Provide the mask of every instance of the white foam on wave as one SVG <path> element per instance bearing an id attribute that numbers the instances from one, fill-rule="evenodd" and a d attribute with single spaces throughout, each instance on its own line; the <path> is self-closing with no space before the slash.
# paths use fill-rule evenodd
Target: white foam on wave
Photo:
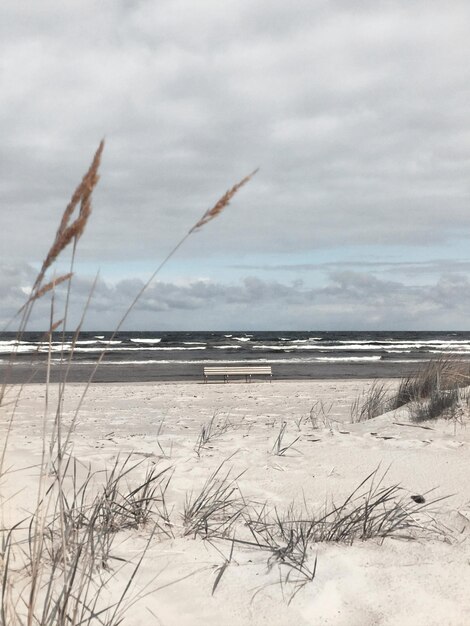
<path id="1" fill-rule="evenodd" d="M 156 344 L 161 342 L 161 338 L 155 338 L 151 339 L 143 338 L 131 338 L 130 341 L 134 343 L 152 344 Z"/>
<path id="2" fill-rule="evenodd" d="M 390 339 L 386 340 L 373 340 L 340 340 L 336 342 L 346 346 L 359 344 L 366 345 L 370 345 L 372 348 L 374 345 L 383 346 L 387 346 L 391 344 L 397 346 L 415 348 L 429 346 L 464 345 L 470 346 L 470 340 L 420 340 L 416 341 L 404 340 L 394 340 Z"/>
<path id="3" fill-rule="evenodd" d="M 107 350 L 105 346 L 90 347 L 76 346 L 73 350 L 76 353 L 93 353 L 100 354 L 104 352 L 112 353 L 115 352 L 135 352 L 168 351 L 182 351 L 205 350 L 206 346 L 192 347 L 157 347 L 153 346 L 139 347 L 113 347 Z M 33 348 L 22 346 L 18 347 L 17 351 L 23 353 L 31 353 L 38 352 L 42 354 L 49 352 L 49 346 L 46 343 L 45 345 L 37 346 Z M 50 349 L 51 353 L 66 352 L 72 352 L 72 347 L 70 344 L 64 345 L 65 346 L 59 345 L 51 346 Z M 0 353 L 10 354 L 12 350 L 4 350 L 0 349 Z"/>
<path id="4" fill-rule="evenodd" d="M 173 360 L 167 359 L 131 360 L 124 360 L 120 361 L 112 360 L 106 360 L 101 363 L 100 367 L 112 366 L 139 365 L 144 365 L 149 364 L 166 366 L 171 365 L 239 365 L 274 364 L 282 365 L 297 364 L 325 364 L 329 362 L 347 362 L 376 361 L 381 360 L 381 357 L 368 357 L 330 358 L 319 358 L 295 358 L 287 360 L 283 359 L 265 358 L 248 360 L 244 359 L 177 359 Z M 89 361 L 83 360 L 73 364 L 74 366 L 87 365 L 94 365 L 97 361 Z M 407 363 L 410 361 L 402 361 Z"/>
<path id="5" fill-rule="evenodd" d="M 276 351 L 286 351 L 290 349 L 289 348 L 283 345 L 253 345 L 252 350 Z M 297 349 L 293 347 L 289 350 L 294 350 Z"/>
<path id="6" fill-rule="evenodd" d="M 49 345 L 49 341 L 35 342 L 24 342 L 8 341 L 6 342 L 0 342 L 0 354 L 24 353 L 23 354 L 39 352 L 41 353 L 48 352 L 58 352 L 62 351 L 67 352 L 72 350 L 72 341 L 65 342 L 55 341 Z M 112 346 L 121 344 L 122 342 L 117 340 L 111 341 L 79 340 L 75 342 L 74 351 L 94 351 L 99 352 L 103 350 L 103 346 L 113 345 Z M 87 348 L 82 346 L 96 346 Z"/>
<path id="7" fill-rule="evenodd" d="M 226 365 L 235 364 L 249 365 L 264 364 L 280 364 L 303 363 L 313 363 L 316 359 L 294 359 L 290 360 L 262 358 L 249 360 L 235 359 L 162 359 L 136 360 L 104 360 L 99 367 L 105 367 L 108 365 L 133 365 L 146 364 L 167 365 L 171 364 L 178 365 L 215 365 L 222 364 Z M 87 360 L 72 363 L 74 366 L 87 365 L 94 365 L 97 361 Z M 57 359 L 57 363 L 61 362 Z"/>
<path id="8" fill-rule="evenodd" d="M 450 349 L 444 350 L 444 354 L 448 355 L 449 354 L 455 354 L 464 355 L 464 354 L 469 352 L 470 350 L 470 346 L 467 347 L 463 347 L 459 349 Z M 443 351 L 441 350 L 428 350 L 427 352 L 431 354 L 438 354 L 442 355 Z"/>
<path id="9" fill-rule="evenodd" d="M 120 347 L 113 348 L 108 352 L 139 352 L 146 351 L 144 352 L 159 351 L 184 351 L 205 350 L 206 346 L 180 347 L 148 346 L 142 347 L 124 346 Z M 100 352 L 105 351 L 105 348 L 83 348 L 79 347 L 74 350 L 80 352 Z"/>
<path id="10" fill-rule="evenodd" d="M 251 340 L 250 337 L 233 337 L 233 339 L 238 341 L 245 342 L 249 342 Z"/>
<path id="11" fill-rule="evenodd" d="M 386 363 L 401 364 L 408 364 L 425 363 L 429 363 L 429 359 L 415 359 L 411 360 L 407 359 L 391 359 L 386 361 L 388 362 Z"/>
<path id="12" fill-rule="evenodd" d="M 218 346 L 212 346 L 216 349 L 227 349 L 236 350 L 241 349 L 241 346 L 235 345 L 222 345 Z"/>
<path id="13" fill-rule="evenodd" d="M 322 339 L 319 337 L 310 337 L 307 339 L 303 339 L 289 340 L 293 343 L 307 343 L 311 341 L 319 341 Z"/>
<path id="14" fill-rule="evenodd" d="M 197 351 L 206 350 L 206 346 L 170 347 L 143 346 L 139 347 L 126 346 L 118 347 L 112 347 L 107 351 L 106 345 L 93 347 L 77 346 L 73 347 L 73 352 L 78 353 L 95 353 L 100 354 L 104 352 L 127 352 L 176 351 Z M 35 346 L 19 346 L 14 350 L 0 347 L 0 354 L 12 354 L 12 352 L 25 354 L 38 352 L 42 354 L 50 352 L 54 353 L 65 352 L 72 352 L 72 344 L 51 345 L 43 344 Z"/>
<path id="15" fill-rule="evenodd" d="M 319 344 L 315 344 L 301 343 L 303 344 L 291 345 L 270 345 L 260 344 L 251 346 L 253 350 L 278 351 L 280 350 L 292 352 L 293 351 L 319 351 L 323 352 L 338 351 L 344 352 L 353 351 L 376 351 L 383 350 L 383 347 L 379 346 L 352 345 L 346 346 L 327 346 Z"/>
<path id="16" fill-rule="evenodd" d="M 429 348 L 435 347 L 447 353 L 452 348 L 462 351 L 470 351 L 470 344 L 463 344 L 460 346 L 451 346 L 448 348 L 444 344 L 434 346 L 430 344 L 406 343 L 385 345 L 358 343 L 351 344 L 333 345 L 317 344 L 301 343 L 303 344 L 291 345 L 282 344 L 276 345 L 267 345 L 263 344 L 253 345 L 252 349 L 257 350 L 274 351 L 278 350 L 293 351 L 299 351 L 303 350 L 308 351 L 337 352 L 364 352 L 391 351 L 395 350 L 401 352 L 407 351 L 411 352 L 416 349 L 424 348 L 430 352 Z"/>
<path id="17" fill-rule="evenodd" d="M 367 357 L 318 357 L 314 360 L 322 362 L 374 362 L 379 361 L 383 358 L 380 356 L 371 356 Z"/>
<path id="18" fill-rule="evenodd" d="M 392 353 L 405 354 L 410 353 L 413 351 L 411 350 L 407 350 L 389 349 L 384 350 L 388 353 Z"/>
<path id="19" fill-rule="evenodd" d="M 36 351 L 36 346 L 26 345 L 10 346 L 0 346 L 0 354 L 24 353 L 32 353 Z"/>
<path id="20" fill-rule="evenodd" d="M 114 345 L 118 345 L 122 343 L 122 341 L 120 340 L 97 340 L 99 341 L 93 340 L 77 340 L 79 341 L 75 341 L 76 345 L 90 345 L 99 344 Z M 56 342 L 55 343 L 59 344 L 62 342 Z M 71 342 L 66 342 L 69 343 Z"/>

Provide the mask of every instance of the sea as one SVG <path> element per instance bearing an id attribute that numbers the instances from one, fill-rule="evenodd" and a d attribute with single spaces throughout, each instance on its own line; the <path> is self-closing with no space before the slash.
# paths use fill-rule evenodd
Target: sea
<path id="1" fill-rule="evenodd" d="M 203 365 L 271 364 L 274 379 L 397 378 L 417 370 L 423 362 L 442 357 L 470 361 L 470 332 L 360 331 L 253 331 L 195 332 L 123 331 L 115 334 L 107 331 L 81 332 L 74 343 L 72 333 L 54 333 L 51 340 L 41 332 L 26 332 L 18 342 L 13 333 L 0 333 L 0 377 L 11 382 L 44 381 L 49 360 L 49 375 L 51 380 L 61 380 L 67 369 L 67 379 L 72 382 L 87 381 L 92 374 L 95 382 L 129 382 L 202 380 Z"/>

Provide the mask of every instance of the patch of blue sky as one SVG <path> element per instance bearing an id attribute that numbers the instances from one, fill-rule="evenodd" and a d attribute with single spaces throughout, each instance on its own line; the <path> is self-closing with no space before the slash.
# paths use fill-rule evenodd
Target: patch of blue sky
<path id="1" fill-rule="evenodd" d="M 421 282 L 425 277 L 432 278 L 444 273 L 470 273 L 470 256 L 468 252 L 468 243 L 464 238 L 454 241 L 452 246 L 435 244 L 423 246 L 398 245 L 394 246 L 364 245 L 335 246 L 298 253 L 244 253 L 236 256 L 232 254 L 190 257 L 175 255 L 157 276 L 160 281 L 186 283 L 201 280 L 207 280 L 226 283 L 235 282 L 247 276 L 260 276 L 268 280 L 288 283 L 300 278 L 307 285 L 322 285 L 331 272 L 348 270 L 384 276 L 389 280 L 397 279 L 407 282 Z M 94 276 L 99 269 L 102 278 L 113 283 L 129 279 L 147 280 L 158 265 L 161 259 L 127 259 L 97 262 L 76 259 L 76 272 L 83 276 Z M 68 271 L 68 264 L 64 262 L 57 267 L 57 273 Z"/>

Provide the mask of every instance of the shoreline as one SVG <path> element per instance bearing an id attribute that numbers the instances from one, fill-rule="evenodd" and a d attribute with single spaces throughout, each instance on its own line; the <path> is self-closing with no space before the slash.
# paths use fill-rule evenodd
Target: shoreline
<path id="1" fill-rule="evenodd" d="M 415 361 L 401 363 L 385 362 L 320 364 L 316 363 L 290 364 L 276 364 L 272 366 L 273 380 L 297 381 L 303 380 L 308 381 L 378 379 L 399 379 L 415 372 L 421 364 Z M 103 383 L 174 382 L 202 382 L 203 365 L 142 364 L 129 366 L 101 363 L 93 377 L 93 382 Z M 13 384 L 23 384 L 31 381 L 37 383 L 45 381 L 47 369 L 45 365 L 32 366 L 16 363 L 12 366 L 0 365 L 0 380 Z M 67 378 L 70 383 L 83 383 L 88 381 L 95 365 L 71 363 Z M 51 366 L 50 375 L 51 382 L 61 382 L 68 363 L 61 366 L 55 364 Z"/>

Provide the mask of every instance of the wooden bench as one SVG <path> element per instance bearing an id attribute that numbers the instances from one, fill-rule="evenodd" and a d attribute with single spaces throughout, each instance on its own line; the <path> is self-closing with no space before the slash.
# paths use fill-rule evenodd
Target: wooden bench
<path id="1" fill-rule="evenodd" d="M 271 366 L 214 366 L 212 367 L 204 367 L 203 373 L 204 377 L 204 382 L 207 384 L 209 376 L 219 376 L 223 377 L 224 382 L 227 382 L 229 376 L 245 376 L 246 382 L 251 382 L 251 377 L 254 375 L 262 375 L 269 376 L 272 382 L 272 370 Z"/>

